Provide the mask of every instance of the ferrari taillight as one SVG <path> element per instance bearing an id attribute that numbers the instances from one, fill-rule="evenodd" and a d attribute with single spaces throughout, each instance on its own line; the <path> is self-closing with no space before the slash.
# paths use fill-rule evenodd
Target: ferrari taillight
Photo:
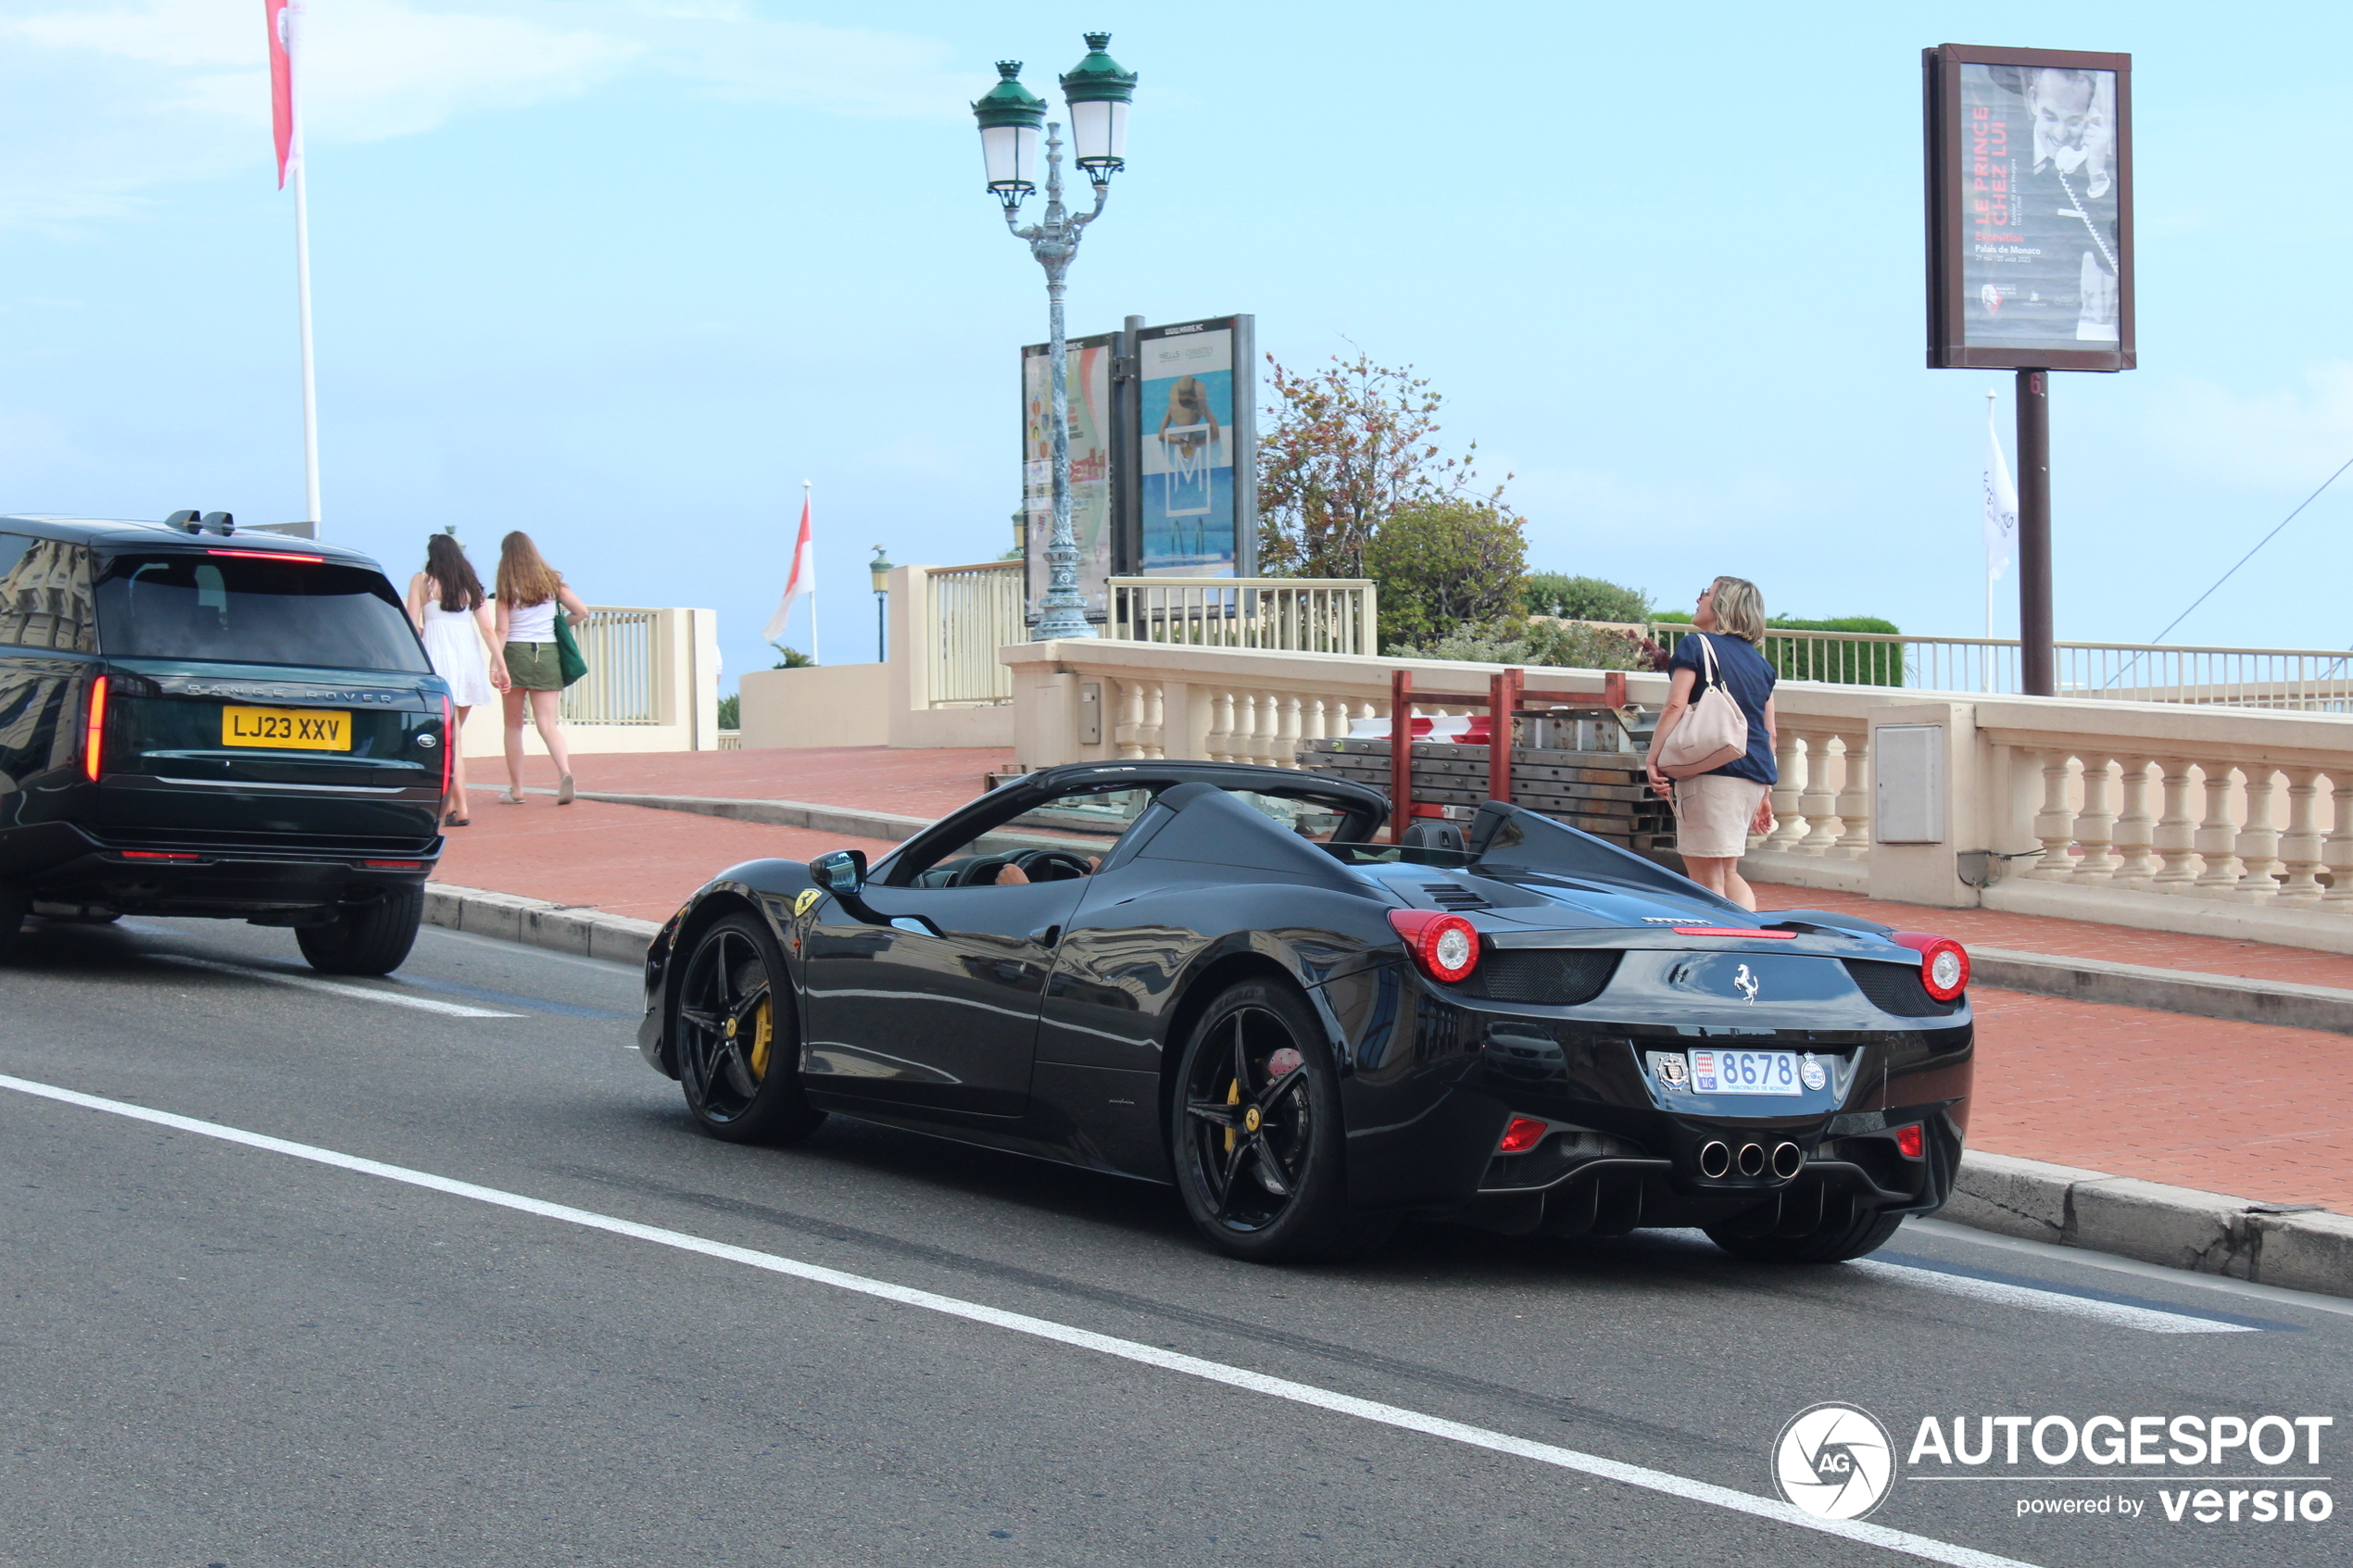
<path id="1" fill-rule="evenodd" d="M 1924 1149 L 1923 1129 L 1919 1124 L 1915 1123 L 1897 1128 L 1894 1133 L 1894 1138 L 1899 1153 L 1905 1158 L 1910 1160 L 1923 1159 Z"/>
<path id="2" fill-rule="evenodd" d="M 1537 1118 L 1516 1116 L 1509 1121 L 1499 1143 L 1497 1153 L 1508 1155 L 1523 1153 L 1535 1148 L 1549 1132 L 1549 1123 Z"/>
<path id="3" fill-rule="evenodd" d="M 1461 982 L 1476 971 L 1480 956 L 1480 941 L 1477 930 L 1461 915 L 1434 910 L 1393 909 L 1388 912 L 1391 925 L 1403 937 L 1418 968 L 1431 979 L 1448 983 Z"/>
<path id="4" fill-rule="evenodd" d="M 1940 1002 L 1952 1001 L 1966 989 L 1971 969 L 1965 947 L 1954 939 L 1924 934 L 1898 932 L 1890 938 L 1900 945 L 1915 949 L 1921 954 L 1921 979 L 1930 996 Z"/>
<path id="5" fill-rule="evenodd" d="M 90 694 L 83 749 L 83 762 L 86 778 L 94 783 L 99 779 L 103 763 L 104 737 L 109 677 L 102 674 L 94 678 Z"/>

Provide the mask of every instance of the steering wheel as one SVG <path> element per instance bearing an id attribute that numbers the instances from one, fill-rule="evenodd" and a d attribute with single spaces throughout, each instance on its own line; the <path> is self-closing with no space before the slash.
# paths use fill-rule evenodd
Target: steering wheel
<path id="1" fill-rule="evenodd" d="M 1034 882 L 1065 880 L 1090 875 L 1094 869 L 1086 859 L 1073 853 L 1055 849 L 1035 849 L 1009 857 L 1010 862 L 1018 867 Z"/>

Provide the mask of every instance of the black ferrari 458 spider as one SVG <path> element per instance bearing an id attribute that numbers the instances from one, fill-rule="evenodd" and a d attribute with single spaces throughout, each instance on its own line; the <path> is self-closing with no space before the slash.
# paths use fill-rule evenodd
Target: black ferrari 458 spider
<path id="1" fill-rule="evenodd" d="M 1831 1262 L 1861 1255 L 1947 1198 L 1961 1153 L 1973 1062 L 1967 956 L 1958 944 L 1818 910 L 1745 911 L 1656 864 L 1528 810 L 1490 802 L 1456 848 L 1375 842 L 1388 802 L 1372 788 L 1290 770 L 1140 760 L 1051 768 L 997 788 L 868 866 L 858 851 L 735 866 L 695 893 L 650 945 L 641 1047 L 648 1063 L 681 1081 L 691 1115 L 723 1139 L 805 1137 L 829 1111 L 1175 1185 L 1204 1235 L 1234 1256 L 1265 1260 L 1329 1257 L 1362 1249 L 1403 1218 L 1451 1218 L 1504 1233 L 1615 1236 L 1638 1226 L 1699 1226 L 1729 1251 L 1753 1258 Z"/>

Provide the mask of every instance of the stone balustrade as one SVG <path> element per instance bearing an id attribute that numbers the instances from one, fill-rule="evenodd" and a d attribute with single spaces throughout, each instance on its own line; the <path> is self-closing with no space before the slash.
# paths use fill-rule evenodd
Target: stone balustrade
<path id="1" fill-rule="evenodd" d="M 1779 688 L 1774 830 L 1754 840 L 1744 868 L 1753 878 L 1946 907 L 1989 906 L 2168 929 L 2238 932 L 2258 938 L 2353 952 L 2353 716 L 2134 702 L 2007 696 L 1785 681 Z M 1029 767 L 1088 759 L 1188 758 L 1297 767 L 1300 746 L 1387 714 L 1390 671 L 1412 671 L 1417 691 L 1480 694 L 1497 665 L 1098 641 L 1014 645 L 1000 651 L 1013 679 L 1016 759 Z M 1589 696 L 1601 688 L 1600 671 L 1528 670 L 1528 697 Z M 1628 674 L 1628 701 L 1655 709 L 1667 695 L 1665 676 Z M 1912 842 L 1889 842 L 1873 822 L 1894 801 L 1902 809 Z M 1901 757 L 1886 760 L 1889 728 L 1901 731 Z M 1416 702 L 1417 714 L 1480 710 Z"/>

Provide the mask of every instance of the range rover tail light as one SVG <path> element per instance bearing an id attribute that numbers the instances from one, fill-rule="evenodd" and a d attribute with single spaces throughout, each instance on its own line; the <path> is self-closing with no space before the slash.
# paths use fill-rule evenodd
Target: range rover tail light
<path id="1" fill-rule="evenodd" d="M 442 725 L 442 761 L 441 794 L 444 803 L 444 810 L 447 810 L 447 799 L 453 781 L 454 759 L 460 738 L 455 730 L 452 699 L 445 695 L 441 699 Z M 459 802 L 457 806 L 461 816 L 466 815 L 465 803 Z"/>
<path id="2" fill-rule="evenodd" d="M 97 782 L 102 772 L 106 717 L 109 678 L 102 673 L 94 679 L 90 694 L 83 750 L 83 765 L 86 777 L 92 782 Z"/>
<path id="3" fill-rule="evenodd" d="M 1919 933 L 1895 933 L 1891 940 L 1921 953 L 1921 981 L 1931 997 L 1941 1002 L 1951 1001 L 1962 994 L 1969 980 L 1970 965 L 1965 947 L 1955 939 Z"/>
<path id="4" fill-rule="evenodd" d="M 1429 978 L 1450 984 L 1466 979 L 1477 968 L 1480 956 L 1480 940 L 1476 928 L 1461 915 L 1434 910 L 1393 909 L 1388 912 L 1390 924 L 1403 937 L 1418 968 Z"/>

